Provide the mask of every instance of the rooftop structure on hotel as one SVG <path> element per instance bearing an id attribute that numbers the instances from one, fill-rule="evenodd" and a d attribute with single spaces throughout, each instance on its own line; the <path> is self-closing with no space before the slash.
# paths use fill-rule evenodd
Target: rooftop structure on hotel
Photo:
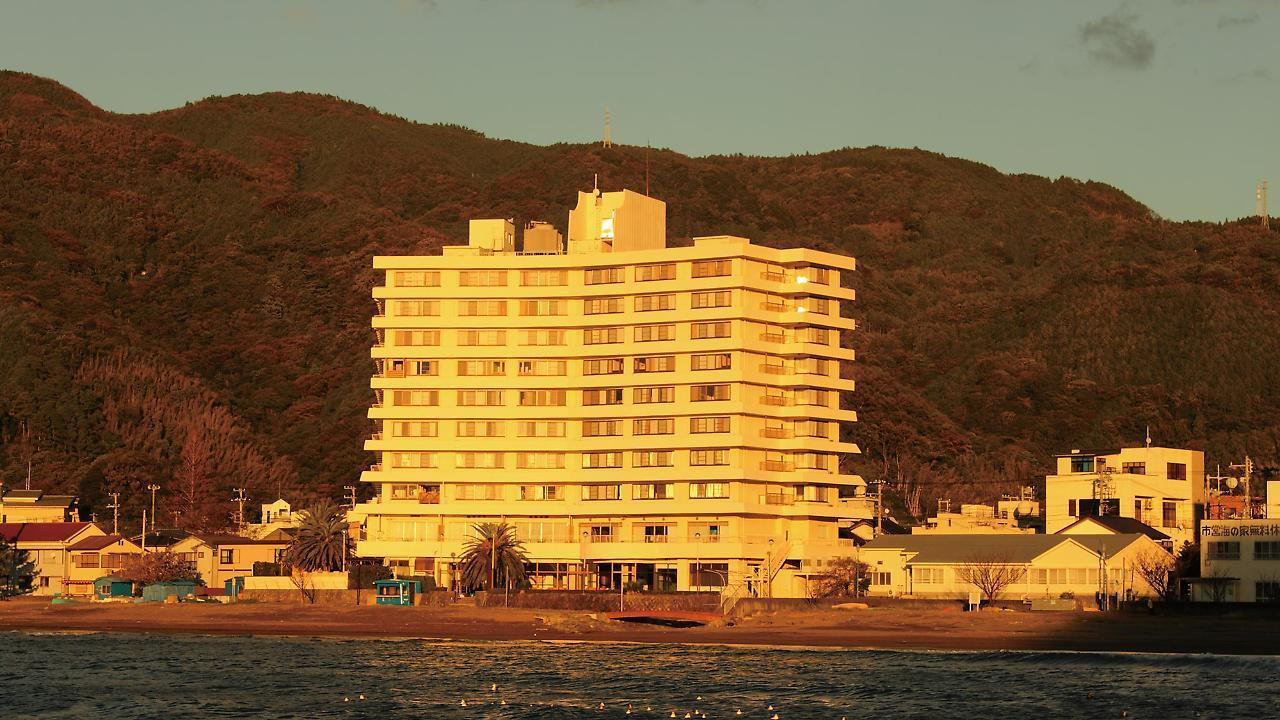
<path id="1" fill-rule="evenodd" d="M 803 596 L 807 578 L 848 549 L 836 529 L 866 512 L 861 478 L 841 472 L 842 458 L 859 450 L 840 433 L 857 415 L 844 407 L 853 352 L 840 343 L 855 325 L 842 311 L 855 297 L 843 276 L 856 267 L 852 258 L 814 250 L 762 248 L 736 236 L 700 237 L 687 247 L 667 247 L 664 203 L 636 192 L 582 193 L 568 220 L 567 243 L 546 223 L 530 223 L 518 252 L 511 220 L 473 220 L 469 245 L 444 248 L 441 256 L 375 257 L 386 284 L 376 288 L 374 404 L 369 415 L 380 427 L 365 447 L 380 459 L 361 479 L 376 486 L 376 496 L 351 514 L 365 520 L 356 554 L 383 558 L 406 574 L 430 575 L 446 587 L 474 524 L 510 522 L 532 556 L 535 587 L 617 588 L 621 582 L 654 590 L 739 588 L 745 593 Z"/>

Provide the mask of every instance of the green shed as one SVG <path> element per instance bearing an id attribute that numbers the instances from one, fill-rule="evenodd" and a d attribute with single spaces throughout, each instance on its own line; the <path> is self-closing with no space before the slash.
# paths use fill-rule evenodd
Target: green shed
<path id="1" fill-rule="evenodd" d="M 94 582 L 94 595 L 96 599 L 101 600 L 113 598 L 127 598 L 132 597 L 134 589 L 134 582 L 117 576 L 109 575 L 98 578 Z"/>
<path id="2" fill-rule="evenodd" d="M 179 599 L 194 595 L 196 586 L 195 581 L 169 581 L 171 582 L 154 583 L 143 588 L 143 601 L 148 602 L 164 602 L 169 595 L 176 595 Z"/>

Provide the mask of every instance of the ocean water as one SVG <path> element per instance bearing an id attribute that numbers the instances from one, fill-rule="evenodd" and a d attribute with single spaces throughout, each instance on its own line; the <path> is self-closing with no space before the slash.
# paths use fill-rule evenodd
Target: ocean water
<path id="1" fill-rule="evenodd" d="M 0 632 L 0 718 L 380 718 L 657 718 L 682 717 L 799 719 L 995 718 L 999 720 L 1083 718 L 1087 719 L 1280 718 L 1280 657 L 1023 652 L 941 652 L 535 642 L 467 642 Z"/>

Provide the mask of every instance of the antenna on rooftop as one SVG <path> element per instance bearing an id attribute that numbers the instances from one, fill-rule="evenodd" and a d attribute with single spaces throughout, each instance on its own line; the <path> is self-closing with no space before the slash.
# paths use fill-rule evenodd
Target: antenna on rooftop
<path id="1" fill-rule="evenodd" d="M 647 139 L 646 143 L 645 166 L 645 195 L 650 197 L 650 143 Z"/>
<path id="2" fill-rule="evenodd" d="M 1262 181 L 1256 188 L 1256 203 L 1255 207 L 1256 213 L 1261 219 L 1261 224 L 1264 229 L 1269 229 L 1269 216 L 1267 204 L 1267 197 L 1268 181 Z"/>
<path id="3" fill-rule="evenodd" d="M 604 125 L 603 148 L 612 148 L 611 133 L 611 115 L 606 105 L 604 111 Z"/>
<path id="4" fill-rule="evenodd" d="M 1152 439 L 1149 425 L 1147 425 L 1146 428 L 1145 443 L 1147 448 L 1151 448 Z"/>

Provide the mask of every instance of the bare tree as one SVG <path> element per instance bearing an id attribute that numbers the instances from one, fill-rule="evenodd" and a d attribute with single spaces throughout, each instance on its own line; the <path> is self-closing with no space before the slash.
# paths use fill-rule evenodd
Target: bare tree
<path id="1" fill-rule="evenodd" d="M 1226 601 L 1236 583 L 1236 578 L 1229 577 L 1224 569 L 1216 565 L 1207 568 L 1201 579 L 1208 589 L 1211 601 L 1215 603 L 1221 603 Z"/>
<path id="2" fill-rule="evenodd" d="M 988 603 L 997 600 L 1009 586 L 1023 579 L 1026 571 L 1022 566 L 1010 563 L 1007 558 L 991 556 L 975 557 L 957 569 L 957 575 L 961 580 L 974 586 L 980 591 Z"/>
<path id="3" fill-rule="evenodd" d="M 828 564 L 826 572 L 811 579 L 809 586 L 810 595 L 814 598 L 843 597 L 859 597 L 867 592 L 870 582 L 869 565 L 852 557 L 835 558 Z"/>
<path id="4" fill-rule="evenodd" d="M 295 587 L 297 588 L 305 601 L 309 604 L 314 604 L 316 600 L 316 589 L 310 573 L 295 567 L 290 571 L 290 578 Z"/>
<path id="5" fill-rule="evenodd" d="M 1172 557 L 1165 550 L 1149 548 L 1133 558 L 1133 569 L 1146 583 L 1152 592 L 1158 597 L 1164 599 L 1169 597 L 1172 587 L 1173 572 L 1175 565 Z"/>

